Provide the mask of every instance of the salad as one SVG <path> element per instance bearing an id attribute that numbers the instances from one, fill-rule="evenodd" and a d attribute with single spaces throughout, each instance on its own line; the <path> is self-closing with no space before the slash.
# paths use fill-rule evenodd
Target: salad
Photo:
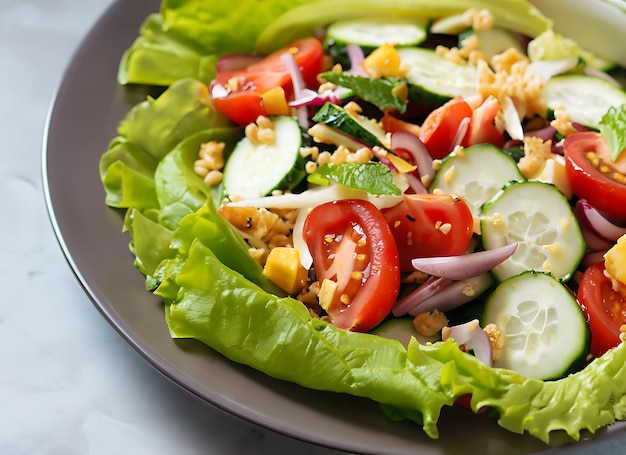
<path id="1" fill-rule="evenodd" d="M 313 388 L 375 399 L 391 420 L 413 419 L 429 437 L 438 438 L 437 423 L 443 406 L 463 405 L 476 412 L 488 407 L 501 427 L 549 442 L 553 433 L 564 432 L 573 440 L 626 417 L 626 348 L 623 344 L 626 273 L 626 157 L 626 99 L 621 62 L 606 61 L 552 30 L 550 21 L 526 1 L 423 0 L 382 2 L 344 0 L 245 2 L 249 15 L 211 1 L 163 1 L 160 12 L 149 16 L 120 63 L 119 83 L 161 86 L 160 93 L 131 109 L 99 163 L 108 206 L 122 209 L 137 268 L 146 276 L 146 289 L 161 297 L 171 337 L 198 339 L 229 358 L 272 376 Z"/>

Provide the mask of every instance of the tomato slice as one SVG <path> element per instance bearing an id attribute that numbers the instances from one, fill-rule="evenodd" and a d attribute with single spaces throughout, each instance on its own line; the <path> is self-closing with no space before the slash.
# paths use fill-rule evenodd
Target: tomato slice
<path id="1" fill-rule="evenodd" d="M 495 119 L 500 109 L 500 103 L 495 97 L 489 96 L 483 101 L 481 105 L 474 109 L 470 120 L 469 129 L 463 140 L 462 145 L 466 147 L 473 145 L 484 143 L 488 143 L 501 148 L 505 142 L 505 138 L 503 134 L 495 125 Z"/>
<path id="2" fill-rule="evenodd" d="M 594 356 L 598 357 L 622 342 L 619 337 L 621 325 L 626 324 L 626 297 L 614 290 L 611 281 L 604 275 L 604 261 L 591 266 L 583 273 L 577 295 L 579 303 L 585 314 L 591 331 L 591 347 L 590 351 Z"/>
<path id="3" fill-rule="evenodd" d="M 419 136 L 431 155 L 435 159 L 441 159 L 448 155 L 452 150 L 452 144 L 463 118 L 472 118 L 472 108 L 460 97 L 455 97 L 430 113 L 426 118 L 422 124 Z"/>
<path id="4" fill-rule="evenodd" d="M 281 60 L 282 54 L 289 52 L 294 56 L 307 86 L 315 86 L 317 74 L 322 71 L 323 59 L 323 46 L 317 38 L 306 38 L 295 42 L 290 45 L 271 54 L 260 61 L 251 65 L 244 69 L 231 70 L 218 73 L 210 86 L 211 95 L 217 109 L 234 122 L 243 125 L 253 122 L 260 115 L 264 115 L 265 111 L 263 107 L 262 95 L 269 90 L 276 87 L 283 87 L 288 98 L 292 95 L 293 89 L 288 68 Z"/>
<path id="5" fill-rule="evenodd" d="M 585 199 L 595 208 L 611 216 L 621 220 L 626 220 L 624 210 L 626 203 L 626 156 L 616 163 L 610 161 L 608 146 L 605 139 L 600 133 L 588 131 L 571 134 L 565 138 L 563 145 L 566 164 L 566 171 L 574 194 L 581 199 Z"/>
<path id="6" fill-rule="evenodd" d="M 391 312 L 399 293 L 400 279 L 398 252 L 391 232 L 381 212 L 371 202 L 360 200 L 340 200 L 319 205 L 312 209 L 305 221 L 303 228 L 303 236 L 310 250 L 318 281 L 329 280 L 336 284 L 336 290 L 327 301 L 326 310 L 334 325 L 344 329 L 363 332 L 370 330 L 380 323 Z"/>
<path id="7" fill-rule="evenodd" d="M 401 271 L 415 271 L 411 263 L 412 258 L 460 255 L 465 251 L 473 235 L 473 215 L 467 203 L 458 197 L 447 194 L 405 194 L 402 202 L 395 206 L 383 211 L 385 217 L 390 227 L 398 247 Z"/>

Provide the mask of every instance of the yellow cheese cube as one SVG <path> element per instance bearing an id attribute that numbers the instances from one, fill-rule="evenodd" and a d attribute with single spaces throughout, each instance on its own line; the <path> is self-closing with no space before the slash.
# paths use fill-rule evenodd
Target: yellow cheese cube
<path id="1" fill-rule="evenodd" d="M 306 286 L 308 278 L 308 271 L 301 264 L 298 250 L 287 247 L 275 247 L 270 252 L 267 259 L 264 270 L 264 275 L 273 282 L 290 294 L 297 294 Z"/>

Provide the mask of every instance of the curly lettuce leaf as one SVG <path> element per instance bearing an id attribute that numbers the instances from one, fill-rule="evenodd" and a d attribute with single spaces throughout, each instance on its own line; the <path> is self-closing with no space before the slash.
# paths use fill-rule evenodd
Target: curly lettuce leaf
<path id="1" fill-rule="evenodd" d="M 201 242 L 194 240 L 175 280 L 179 288 L 178 299 L 166 308 L 172 337 L 199 339 L 232 360 L 252 367 L 274 377 L 294 382 L 310 388 L 363 396 L 382 403 L 385 413 L 396 420 L 407 418 L 418 422 L 430 437 L 438 437 L 437 423 L 442 407 L 452 405 L 457 398 L 468 393 L 472 394 L 471 406 L 475 412 L 486 406 L 496 410 L 500 426 L 516 433 L 528 433 L 547 443 L 554 432 L 563 431 L 576 441 L 583 430 L 593 432 L 624 417 L 626 410 L 626 345 L 621 345 L 579 372 L 558 381 L 545 382 L 528 378 L 509 370 L 489 368 L 472 356 L 461 351 L 453 340 L 423 346 L 413 339 L 406 350 L 399 342 L 372 335 L 344 331 L 311 316 L 301 302 L 265 293 L 239 274 L 229 269 Z"/>
<path id="2" fill-rule="evenodd" d="M 213 105 L 207 86 L 202 82 L 189 78 L 178 81 L 166 90 L 157 98 L 149 98 L 145 101 L 133 107 L 118 127 L 118 134 L 146 152 L 157 161 L 161 160 L 175 146 L 182 140 L 192 134 L 202 130 L 218 127 L 227 127 L 232 125 Z"/>
<path id="3" fill-rule="evenodd" d="M 351 163 L 335 164 L 331 163 L 322 165 L 314 172 L 308 176 L 308 182 L 316 184 L 326 186 L 332 181 L 342 184 L 350 188 L 361 190 L 373 195 L 394 195 L 399 196 L 403 193 L 394 182 L 393 176 L 388 167 L 380 163 L 374 162 L 368 163 Z"/>
<path id="4" fill-rule="evenodd" d="M 148 16 L 140 28 L 140 35 L 125 52 L 122 57 L 118 70 L 118 82 L 123 85 L 130 84 L 143 84 L 161 86 L 169 86 L 181 79 L 191 77 L 207 84 L 215 77 L 215 64 L 218 58 L 217 54 L 207 54 L 201 46 L 175 32 L 167 30 L 163 22 L 163 15 L 154 13 Z"/>
<path id="5" fill-rule="evenodd" d="M 215 65 L 219 57 L 231 53 L 249 53 L 253 51 L 256 40 L 262 29 L 288 9 L 308 0 L 276 0 L 270 1 L 240 0 L 235 8 L 230 2 L 198 0 L 163 0 L 160 11 L 149 16 L 141 26 L 138 37 L 124 54 L 118 69 L 118 83 L 123 84 L 142 84 L 168 86 L 180 79 L 190 77 L 208 84 L 215 75 Z"/>

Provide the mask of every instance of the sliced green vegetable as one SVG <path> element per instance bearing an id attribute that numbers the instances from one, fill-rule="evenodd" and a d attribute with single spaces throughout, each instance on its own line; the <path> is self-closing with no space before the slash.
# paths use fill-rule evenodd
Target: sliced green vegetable
<path id="1" fill-rule="evenodd" d="M 377 146 L 385 148 L 386 139 L 384 130 L 380 126 L 373 123 L 369 118 L 349 112 L 342 107 L 329 102 L 327 102 L 313 115 L 313 121 L 324 124 L 331 128 L 335 129 L 365 145 L 371 147 Z"/>
<path id="2" fill-rule="evenodd" d="M 500 283 L 488 298 L 481 321 L 482 326 L 492 323 L 504 334 L 505 342 L 499 357 L 494 363 L 494 367 L 512 369 L 530 378 L 545 380 L 559 379 L 583 366 L 589 350 L 590 334 L 584 315 L 572 292 L 556 279 L 545 273 L 525 272 Z"/>
<path id="3" fill-rule="evenodd" d="M 373 17 L 361 18 L 334 22 L 327 28 L 327 38 L 335 43 L 346 44 L 355 44 L 363 48 L 366 53 L 384 44 L 390 44 L 394 46 L 415 46 L 420 44 L 426 39 L 428 20 L 423 18 L 417 19 Z"/>
<path id="4" fill-rule="evenodd" d="M 565 282 L 571 278 L 587 250 L 579 225 L 567 198 L 554 185 L 537 181 L 509 182 L 482 206 L 480 218 L 481 239 L 485 249 L 493 249 L 519 241 L 518 248 L 512 256 L 492 270 L 499 281 L 530 270 L 549 273 L 556 278 Z"/>
<path id="5" fill-rule="evenodd" d="M 227 197 L 235 200 L 256 198 L 266 196 L 274 190 L 286 190 L 294 188 L 303 180 L 306 174 L 304 166 L 306 162 L 300 152 L 303 142 L 302 132 L 296 118 L 288 116 L 277 116 L 271 118 L 276 140 L 269 142 L 263 142 L 255 143 L 246 136 L 240 139 L 235 146 L 226 163 L 224 170 L 224 189 Z"/>

